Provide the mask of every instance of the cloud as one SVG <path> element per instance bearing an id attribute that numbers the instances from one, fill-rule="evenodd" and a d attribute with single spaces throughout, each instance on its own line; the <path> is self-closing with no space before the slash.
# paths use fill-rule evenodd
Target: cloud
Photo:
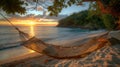
<path id="1" fill-rule="evenodd" d="M 8 19 L 12 22 L 18 23 L 19 22 L 23 22 L 24 20 L 24 23 L 31 22 L 29 21 L 38 22 L 42 22 L 40 21 L 45 22 L 55 22 L 56 20 L 56 22 L 61 19 L 66 17 L 66 15 L 61 15 L 57 17 L 55 16 L 46 16 L 46 18 L 42 18 L 45 16 L 41 15 L 37 15 L 33 14 L 23 15 L 25 16 L 15 15 L 9 14 L 8 16 L 10 17 Z M 1 21 L 5 21 L 7 20 L 1 19 L 0 20 Z"/>

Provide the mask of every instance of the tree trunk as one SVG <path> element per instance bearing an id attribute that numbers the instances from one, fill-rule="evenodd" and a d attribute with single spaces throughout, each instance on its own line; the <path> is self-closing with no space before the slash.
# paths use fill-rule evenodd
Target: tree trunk
<path id="1" fill-rule="evenodd" d="M 115 29 L 120 30 L 120 16 L 117 18 L 119 18 L 117 24 L 117 28 Z"/>
<path id="2" fill-rule="evenodd" d="M 104 6 L 102 2 L 100 1 L 102 0 L 98 0 L 96 1 L 102 13 L 107 14 L 110 12 L 109 8 L 105 7 Z"/>

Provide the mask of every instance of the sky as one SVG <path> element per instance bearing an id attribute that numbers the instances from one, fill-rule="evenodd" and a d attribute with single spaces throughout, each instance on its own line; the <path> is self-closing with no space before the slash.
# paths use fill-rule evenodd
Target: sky
<path id="1" fill-rule="evenodd" d="M 87 10 L 89 5 L 88 3 L 84 3 L 84 5 L 82 6 L 78 6 L 74 5 L 70 6 L 72 7 L 64 8 L 60 14 L 61 16 L 61 14 L 64 15 L 69 15 L 74 13 L 75 12 L 79 12 L 85 10 Z"/>
<path id="2" fill-rule="evenodd" d="M 64 9 L 60 12 L 58 17 L 53 16 L 51 17 L 52 16 L 41 17 L 42 14 L 43 16 L 43 11 L 39 10 L 41 11 L 31 10 L 27 11 L 27 14 L 20 16 L 22 15 L 18 16 L 20 15 L 9 15 L 9 20 L 13 22 L 15 24 L 28 24 L 29 26 L 29 23 L 34 22 L 36 23 L 34 24 L 58 24 L 58 20 L 65 17 L 70 15 L 76 12 L 81 12 L 79 11 L 87 10 L 89 5 L 89 3 L 83 3 L 83 6 L 79 6 L 73 5 L 72 6 L 67 8 L 62 8 Z M 1 20 L 0 21 L 1 22 L 0 25 L 2 24 L 6 24 L 2 22 L 4 22 L 5 21 Z M 49 13 L 48 11 L 47 13 Z"/>
<path id="3" fill-rule="evenodd" d="M 75 12 L 79 12 L 85 10 L 89 8 L 89 3 L 83 3 L 82 7 L 81 5 L 79 6 L 75 5 L 69 6 L 71 7 L 63 8 L 62 11 L 58 14 L 61 15 L 69 15 L 74 13 Z M 43 14 L 43 11 L 38 11 L 34 10 L 30 11 L 32 10 L 26 12 L 29 12 L 27 14 L 35 13 L 34 14 L 36 15 Z"/>

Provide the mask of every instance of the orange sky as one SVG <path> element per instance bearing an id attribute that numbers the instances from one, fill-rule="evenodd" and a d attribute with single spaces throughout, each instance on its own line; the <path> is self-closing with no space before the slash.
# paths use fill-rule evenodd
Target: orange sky
<path id="1" fill-rule="evenodd" d="M 30 18 L 24 19 L 11 18 L 9 19 L 13 24 L 18 25 L 54 25 L 54 26 L 58 24 L 58 22 L 56 21 L 53 20 L 55 19 L 37 19 L 33 18 L 35 19 Z M 0 21 L 0 25 L 8 25 L 10 24 L 6 21 L 2 21 L 4 20 Z"/>

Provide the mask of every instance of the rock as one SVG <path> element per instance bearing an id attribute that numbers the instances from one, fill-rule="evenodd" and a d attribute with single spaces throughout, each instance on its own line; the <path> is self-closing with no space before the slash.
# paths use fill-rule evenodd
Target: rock
<path id="1" fill-rule="evenodd" d="M 116 31 L 111 31 L 108 36 L 110 38 L 114 38 L 120 40 L 120 30 Z"/>
<path id="2" fill-rule="evenodd" d="M 110 38 L 109 40 L 112 45 L 120 44 L 120 40 L 114 38 Z"/>

